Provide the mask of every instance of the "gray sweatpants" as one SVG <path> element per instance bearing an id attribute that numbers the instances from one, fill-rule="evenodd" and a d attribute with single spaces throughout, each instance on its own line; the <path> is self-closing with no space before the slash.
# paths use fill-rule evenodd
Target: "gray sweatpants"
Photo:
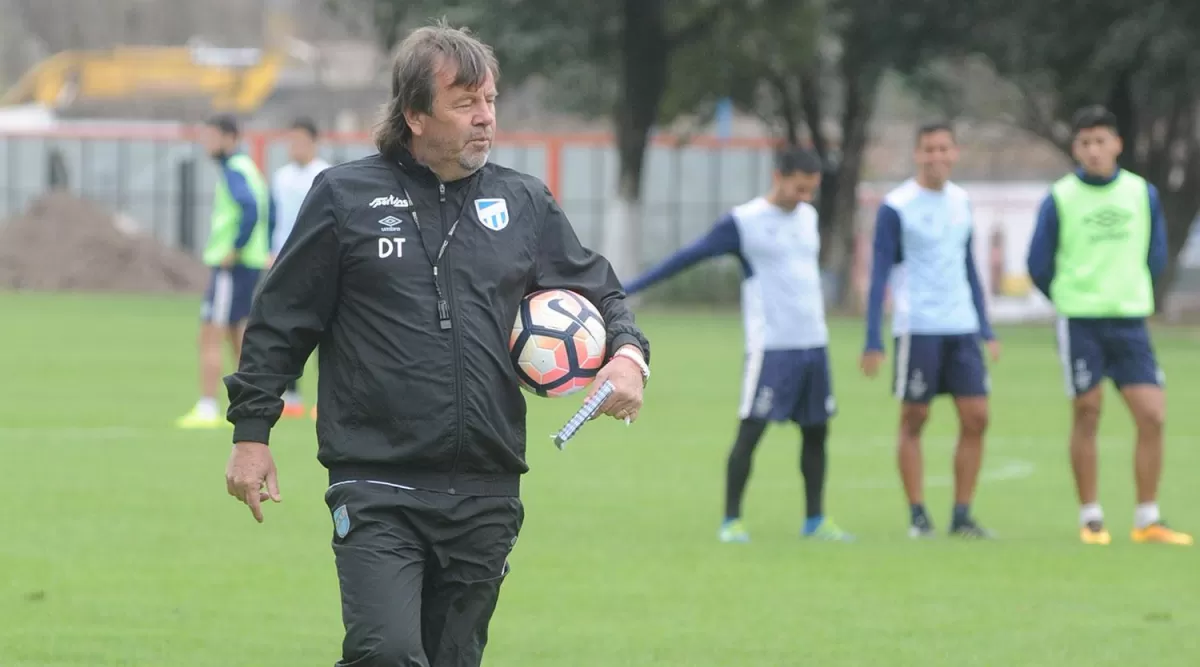
<path id="1" fill-rule="evenodd" d="M 467 496 L 408 489 L 368 482 L 350 482 L 332 486 L 325 496 L 334 521 L 333 547 L 340 586 L 345 633 L 341 658 L 335 667 L 479 667 L 502 582 L 509 570 L 507 558 L 514 545 L 525 515 L 520 498 L 500 496 Z"/>

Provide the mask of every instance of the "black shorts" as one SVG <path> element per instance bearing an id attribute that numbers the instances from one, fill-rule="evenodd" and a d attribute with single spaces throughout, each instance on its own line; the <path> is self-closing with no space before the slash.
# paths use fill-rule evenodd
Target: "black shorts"
<path id="1" fill-rule="evenodd" d="M 222 326 L 238 326 L 249 316 L 260 277 L 261 270 L 238 265 L 226 270 L 216 266 L 211 269 L 210 278 L 202 304 L 201 320 L 206 323 Z"/>
<path id="2" fill-rule="evenodd" d="M 1110 378 L 1118 389 L 1135 385 L 1164 386 L 1165 377 L 1159 366 L 1145 320 L 1138 318 L 1059 318 L 1056 331 L 1059 355 L 1067 395 L 1072 398 L 1092 390 L 1106 378 Z"/>
<path id="3" fill-rule="evenodd" d="M 916 334 L 897 335 L 895 343 L 893 395 L 905 403 L 929 404 L 937 395 L 948 394 L 955 398 L 988 396 L 990 386 L 986 364 L 981 347 L 981 338 L 976 334 L 950 335 Z"/>
<path id="4" fill-rule="evenodd" d="M 356 481 L 336 484 L 327 490 L 326 501 L 334 522 L 332 543 L 340 586 L 345 633 L 339 667 L 393 667 L 401 665 L 428 665 L 432 667 L 479 667 L 486 642 L 488 625 L 497 604 L 501 584 L 509 571 L 508 558 L 523 523 L 524 513 L 520 498 L 505 496 L 466 496 L 411 489 L 377 482 Z"/>
<path id="5" fill-rule="evenodd" d="M 802 426 L 814 426 L 826 423 L 832 419 L 836 412 L 827 348 L 819 348 L 761 351 L 747 356 L 743 380 L 743 390 L 739 412 L 739 419 L 748 418 L 779 422 L 792 421 Z"/>

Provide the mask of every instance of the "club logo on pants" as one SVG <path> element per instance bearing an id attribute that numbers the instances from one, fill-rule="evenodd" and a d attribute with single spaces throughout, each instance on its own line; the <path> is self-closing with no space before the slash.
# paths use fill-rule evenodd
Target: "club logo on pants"
<path id="1" fill-rule="evenodd" d="M 753 416 L 761 418 L 767 416 L 771 411 L 774 403 L 773 388 L 764 386 L 759 389 L 753 405 Z"/>
<path id="2" fill-rule="evenodd" d="M 1082 392 L 1087 389 L 1091 381 L 1092 376 L 1090 371 L 1087 366 L 1086 361 L 1082 359 L 1075 360 L 1074 371 L 1074 381 L 1076 386 L 1076 390 Z"/>
<path id="3" fill-rule="evenodd" d="M 928 387 L 925 382 L 922 371 L 918 369 L 913 371 L 909 381 L 909 386 L 910 396 L 917 397 L 924 396 Z"/>
<path id="4" fill-rule="evenodd" d="M 338 538 L 344 538 L 348 533 L 350 529 L 350 522 L 346 505 L 341 505 L 333 510 L 333 518 L 335 530 Z"/>

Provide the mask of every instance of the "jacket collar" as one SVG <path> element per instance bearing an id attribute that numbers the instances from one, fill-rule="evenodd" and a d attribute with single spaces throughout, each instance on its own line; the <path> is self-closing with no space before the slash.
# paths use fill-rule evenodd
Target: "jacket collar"
<path id="1" fill-rule="evenodd" d="M 428 167 L 417 160 L 407 146 L 403 146 L 394 150 L 393 154 L 388 156 L 400 166 L 402 170 L 411 176 L 435 181 L 439 180 L 436 174 Z"/>
<path id="2" fill-rule="evenodd" d="M 387 158 L 396 162 L 405 173 L 411 177 L 427 181 L 431 183 L 443 183 L 438 175 L 427 166 L 418 161 L 406 145 L 394 150 Z M 469 183 L 481 172 L 482 168 L 465 177 L 451 181 L 443 182 L 448 187 L 455 187 Z"/>

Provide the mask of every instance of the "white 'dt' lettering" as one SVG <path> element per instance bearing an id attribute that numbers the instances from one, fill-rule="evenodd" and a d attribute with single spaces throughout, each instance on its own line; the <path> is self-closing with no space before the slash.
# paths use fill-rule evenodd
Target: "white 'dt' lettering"
<path id="1" fill-rule="evenodd" d="M 391 238 L 383 237 L 378 239 L 379 258 L 385 258 L 393 256 L 399 258 L 403 256 L 403 245 L 407 239 L 401 238 Z"/>

